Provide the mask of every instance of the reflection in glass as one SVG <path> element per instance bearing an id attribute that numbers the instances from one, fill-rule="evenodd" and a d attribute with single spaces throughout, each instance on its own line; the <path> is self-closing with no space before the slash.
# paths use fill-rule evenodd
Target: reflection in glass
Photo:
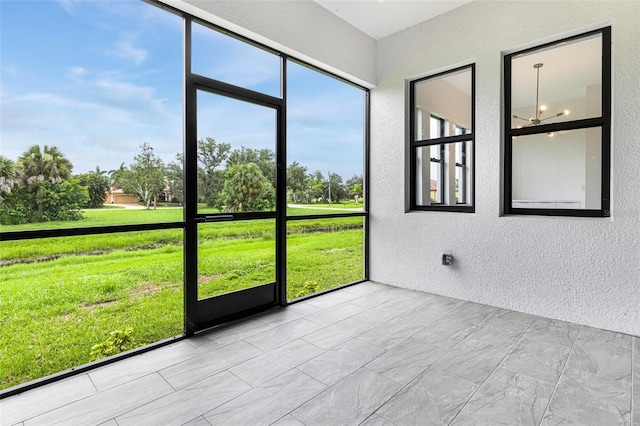
<path id="1" fill-rule="evenodd" d="M 576 209 L 601 209 L 601 167 L 602 163 L 601 146 L 601 128 L 595 128 L 576 130 L 514 137 L 512 155 L 513 172 L 512 183 L 512 208 Z"/>
<path id="2" fill-rule="evenodd" d="M 277 97 L 281 97 L 280 82 L 280 57 L 274 54 L 252 45 L 194 22 L 192 26 L 192 72 L 210 78 Z"/>
<path id="3" fill-rule="evenodd" d="M 512 128 L 518 128 L 601 116 L 602 76 L 602 34 L 597 34 L 592 36 L 514 56 L 511 60 L 512 74 L 511 80 Z"/>
<path id="4" fill-rule="evenodd" d="M 287 191 L 288 215 L 346 213 L 362 208 L 364 192 L 364 100 L 363 90 L 307 67 L 290 61 L 287 65 Z"/>
<path id="5" fill-rule="evenodd" d="M 2 367 L 0 371 L 0 389 L 42 377 L 120 352 L 181 334 L 183 326 L 183 271 L 182 230 L 163 230 L 0 242 L 0 308 L 3 314 L 0 341 L 2 352 Z M 94 346 L 106 341 L 115 330 L 126 332 L 133 339 L 123 348 L 111 345 L 112 353 L 105 353 Z"/>
<path id="6" fill-rule="evenodd" d="M 233 212 L 258 212 L 275 210 L 275 155 L 277 115 L 275 109 L 261 106 L 198 90 L 197 96 L 198 108 L 198 124 L 197 128 L 199 177 L 198 182 L 198 213 Z"/>
<path id="7" fill-rule="evenodd" d="M 471 129 L 471 113 L 472 109 L 471 100 L 471 70 L 467 68 L 457 72 L 449 73 L 445 75 L 431 78 L 415 83 L 414 92 L 416 127 L 414 137 L 416 141 L 430 139 L 458 134 L 456 129 Z M 471 133 L 467 131 L 463 133 Z"/>
<path id="8" fill-rule="evenodd" d="M 291 300 L 364 279 L 364 226 L 362 217 L 350 217 L 348 218 L 339 218 L 289 221 L 287 225 L 287 299 Z"/>
<path id="9" fill-rule="evenodd" d="M 262 220 L 240 221 L 203 224 L 199 225 L 198 266 L 198 299 L 202 299 L 245 289 L 268 283 L 275 282 L 275 220 Z"/>

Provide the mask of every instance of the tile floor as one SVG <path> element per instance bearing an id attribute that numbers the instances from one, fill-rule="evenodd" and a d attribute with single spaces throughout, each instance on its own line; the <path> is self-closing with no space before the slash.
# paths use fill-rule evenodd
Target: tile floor
<path id="1" fill-rule="evenodd" d="M 271 311 L 187 340 L 0 401 L 0 425 L 198 425 L 366 425 L 625 425 L 640 426 L 640 338 L 634 337 L 424 293 L 372 283 L 364 283 L 278 310 Z"/>

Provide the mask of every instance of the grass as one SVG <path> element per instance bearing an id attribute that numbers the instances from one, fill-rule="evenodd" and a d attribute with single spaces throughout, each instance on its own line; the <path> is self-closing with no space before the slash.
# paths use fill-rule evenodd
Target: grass
<path id="1" fill-rule="evenodd" d="M 0 242 L 0 298 L 0 389 L 8 387 L 89 362 L 91 346 L 107 339 L 110 331 L 132 327 L 134 338 L 138 346 L 180 334 L 183 328 L 183 258 L 181 229 Z M 363 242 L 362 217 L 290 221 L 287 226 L 288 293 L 289 299 L 360 279 L 363 275 Z M 200 226 L 199 261 L 199 296 L 204 297 L 275 281 L 274 261 L 275 257 L 274 219 L 204 224 Z M 109 209 L 87 213 L 93 221 L 104 221 L 103 211 L 118 216 L 123 213 L 134 219 L 150 213 L 144 210 Z M 158 209 L 155 217 L 165 217 L 166 210 Z"/>

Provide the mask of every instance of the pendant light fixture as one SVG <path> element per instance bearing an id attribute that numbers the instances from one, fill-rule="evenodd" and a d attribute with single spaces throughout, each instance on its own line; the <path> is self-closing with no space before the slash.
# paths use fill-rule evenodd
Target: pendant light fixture
<path id="1" fill-rule="evenodd" d="M 512 117 L 516 119 L 522 120 L 528 122 L 528 124 L 523 126 L 518 126 L 518 128 L 532 126 L 536 126 L 542 124 L 542 122 L 548 120 L 552 118 L 561 116 L 568 115 L 570 111 L 566 110 L 562 111 L 550 116 L 543 118 L 543 115 L 547 109 L 547 105 L 539 105 L 539 81 L 540 69 L 543 65 L 543 63 L 537 63 L 532 66 L 537 71 L 536 86 L 536 105 L 535 116 L 531 118 L 523 118 L 518 116 L 514 114 Z"/>

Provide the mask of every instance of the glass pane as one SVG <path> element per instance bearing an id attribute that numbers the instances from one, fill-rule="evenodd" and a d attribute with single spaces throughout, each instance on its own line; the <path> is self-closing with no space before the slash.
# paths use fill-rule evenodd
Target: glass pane
<path id="1" fill-rule="evenodd" d="M 192 72 L 210 78 L 277 97 L 281 97 L 280 82 L 280 57 L 262 49 L 194 22 L 192 26 Z"/>
<path id="2" fill-rule="evenodd" d="M 275 210 L 275 156 L 277 115 L 275 109 L 265 107 L 201 91 L 197 92 L 198 175 L 198 213 L 235 212 L 255 212 Z"/>
<path id="3" fill-rule="evenodd" d="M 416 180 L 415 185 L 417 206 L 426 206 L 437 204 L 446 206 L 465 205 L 471 205 L 473 187 L 472 156 L 472 140 L 454 143 L 440 144 L 416 148 L 415 158 L 416 162 Z M 444 152 L 442 152 L 442 146 L 444 146 Z"/>
<path id="4" fill-rule="evenodd" d="M 458 134 L 456 128 L 469 129 L 464 133 L 471 133 L 472 115 L 471 88 L 472 88 L 471 69 L 464 69 L 459 71 L 425 79 L 414 84 L 416 125 L 414 140 L 423 140 Z M 435 121 L 444 121 L 444 133 L 439 128 Z"/>
<path id="5" fill-rule="evenodd" d="M 0 76 L 2 83 L 2 108 L 0 132 L 2 162 L 14 170 L 9 177 L 14 186 L 1 194 L 5 201 L 0 204 L 0 224 L 21 226 L 3 226 L 3 231 L 28 229 L 61 228 L 178 221 L 182 221 L 181 188 L 172 184 L 170 162 L 181 172 L 181 162 L 176 162 L 176 155 L 182 153 L 182 18 L 140 1 L 121 1 L 116 8 L 111 1 L 69 2 L 29 2 L 9 1 L 2 4 L 2 40 Z M 27 16 L 31 25 L 23 25 Z"/>
<path id="6" fill-rule="evenodd" d="M 2 314 L 0 340 L 2 351 L 2 367 L 0 371 L 0 390 L 9 387 L 74 367 L 130 349 L 181 334 L 183 327 L 183 271 L 182 230 L 164 230 L 160 231 L 121 233 L 100 235 L 0 242 L 0 310 Z M 111 332 L 119 332 L 124 341 L 122 345 L 108 343 Z"/>
<path id="7" fill-rule="evenodd" d="M 362 211 L 364 188 L 364 100 L 363 90 L 293 62 L 288 62 L 287 136 L 288 140 L 287 154 L 288 166 L 287 170 L 288 214 L 293 215 L 339 213 Z"/>
<path id="8" fill-rule="evenodd" d="M 289 221 L 287 225 L 287 298 L 290 300 L 305 296 L 363 279 L 364 275 L 364 229 L 362 217 L 350 217 L 313 220 L 303 220 Z"/>
<path id="9" fill-rule="evenodd" d="M 512 127 L 517 128 L 596 117 L 602 115 L 602 34 L 597 34 L 576 40 L 561 43 L 553 46 L 514 56 L 511 60 L 512 72 Z"/>
<path id="10" fill-rule="evenodd" d="M 601 167 L 602 163 L 601 144 L 601 128 L 575 130 L 516 137 L 513 138 L 512 171 L 512 208 L 572 209 L 601 209 Z"/>
<path id="11" fill-rule="evenodd" d="M 199 224 L 198 268 L 198 298 L 201 299 L 257 286 L 268 283 L 275 282 L 275 220 L 269 220 L 241 221 Z"/>

